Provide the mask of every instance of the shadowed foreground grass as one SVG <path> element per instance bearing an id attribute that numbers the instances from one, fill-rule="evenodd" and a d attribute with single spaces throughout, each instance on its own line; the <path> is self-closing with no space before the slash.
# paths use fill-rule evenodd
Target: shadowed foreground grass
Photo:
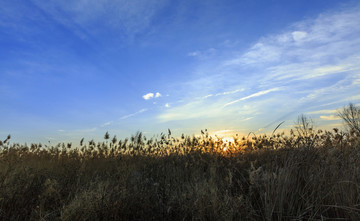
<path id="1" fill-rule="evenodd" d="M 234 143 L 225 143 L 221 140 L 209 137 L 205 130 L 200 137 L 184 137 L 177 139 L 171 137 L 171 133 L 148 140 L 139 132 L 128 140 L 117 141 L 116 136 L 112 139 L 106 134 L 106 141 L 101 143 L 90 141 L 85 144 L 83 140 L 78 148 L 71 147 L 71 144 L 60 144 L 56 146 L 43 146 L 39 144 L 24 145 L 4 143 L 0 144 L 0 220 L 292 220 L 326 220 L 332 218 L 342 218 L 346 220 L 360 220 L 360 136 L 353 132 L 331 131 L 313 131 L 311 127 L 296 131 L 287 136 L 283 134 L 247 138 L 234 137 Z"/>

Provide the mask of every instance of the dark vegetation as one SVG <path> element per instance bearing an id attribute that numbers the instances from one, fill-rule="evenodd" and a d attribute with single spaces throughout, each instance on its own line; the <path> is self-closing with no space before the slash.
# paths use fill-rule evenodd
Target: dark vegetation
<path id="1" fill-rule="evenodd" d="M 172 137 L 170 130 L 158 138 L 146 139 L 140 132 L 128 139 L 119 141 L 107 133 L 104 142 L 97 143 L 93 141 L 86 142 L 82 139 L 79 146 L 75 148 L 70 144 L 60 144 L 56 146 L 47 146 L 39 144 L 23 145 L 9 143 L 10 137 L 0 143 L 0 220 L 330 220 L 360 220 L 360 109 L 351 104 L 339 113 L 346 124 L 348 130 L 342 131 L 335 128 L 331 131 L 314 130 L 310 120 L 303 116 L 299 117 L 299 124 L 287 135 L 280 133 L 268 135 L 245 137 L 234 136 L 234 142 L 227 142 L 208 136 L 206 129 L 200 137 L 183 136 L 177 139 Z"/>

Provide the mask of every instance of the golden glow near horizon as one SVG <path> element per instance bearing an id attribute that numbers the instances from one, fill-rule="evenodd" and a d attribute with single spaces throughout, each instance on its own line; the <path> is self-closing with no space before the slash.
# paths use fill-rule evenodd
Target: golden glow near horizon
<path id="1" fill-rule="evenodd" d="M 224 137 L 226 138 L 222 138 L 222 141 L 225 143 L 234 143 L 234 138 L 230 137 Z"/>
<path id="2" fill-rule="evenodd" d="M 234 138 L 230 137 L 225 137 L 221 139 L 223 140 L 221 141 L 223 141 L 225 145 L 223 149 L 223 151 L 226 151 L 227 150 L 227 146 L 232 143 L 233 145 L 234 141 Z"/>

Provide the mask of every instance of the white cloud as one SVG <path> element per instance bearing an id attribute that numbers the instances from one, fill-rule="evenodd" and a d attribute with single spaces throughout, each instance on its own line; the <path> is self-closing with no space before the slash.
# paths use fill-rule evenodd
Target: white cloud
<path id="1" fill-rule="evenodd" d="M 107 122 L 101 125 L 101 127 L 105 127 L 111 125 L 112 123 L 112 121 L 108 121 L 110 122 Z"/>
<path id="2" fill-rule="evenodd" d="M 325 77 L 329 75 L 333 75 L 341 73 L 351 72 L 360 68 L 357 64 L 358 63 L 348 62 L 345 61 L 341 64 L 334 65 L 330 64 L 325 64 L 321 65 L 318 63 L 311 61 L 312 62 L 296 63 L 285 64 L 279 65 L 275 65 L 267 68 L 268 74 L 269 74 L 267 78 L 270 79 L 283 80 L 287 80 L 291 79 L 292 81 L 299 80 L 304 80 L 322 77 Z"/>
<path id="3" fill-rule="evenodd" d="M 259 42 L 252 46 L 246 53 L 241 56 L 237 58 L 234 58 L 224 62 L 225 67 L 226 66 L 231 65 L 248 65 L 260 63 L 270 62 L 274 62 L 279 60 L 281 56 L 281 52 L 276 46 L 269 44 L 264 43 L 266 42 Z"/>
<path id="4" fill-rule="evenodd" d="M 281 90 L 278 88 L 272 88 L 272 89 L 261 91 L 255 93 L 245 97 L 230 102 L 225 104 L 224 106 L 226 106 L 231 105 L 240 101 L 243 101 L 251 98 L 256 97 L 267 94 L 271 92 Z"/>
<path id="5" fill-rule="evenodd" d="M 220 136 L 224 136 L 229 135 L 235 132 L 233 131 L 235 130 L 224 129 L 226 130 L 219 130 L 212 133 L 212 136 L 216 136 L 214 135 Z"/>
<path id="6" fill-rule="evenodd" d="M 89 128 L 76 130 L 76 132 L 85 133 L 93 132 L 97 130 L 97 128 L 95 127 L 91 128 Z"/>
<path id="7" fill-rule="evenodd" d="M 224 62 L 225 66 L 230 65 L 240 67 L 246 65 L 251 65 L 255 67 L 261 65 L 266 64 L 266 66 L 261 66 L 266 72 L 267 80 L 276 78 L 281 79 L 291 78 L 304 79 L 315 78 L 338 73 L 360 70 L 360 63 L 358 63 L 360 43 L 360 21 L 356 18 L 360 17 L 360 10 L 358 6 L 353 9 L 344 10 L 333 13 L 324 13 L 315 19 L 310 19 L 293 24 L 290 29 L 281 34 L 270 35 L 261 39 L 252 46 L 249 50 L 237 57 L 228 59 Z"/>
<path id="8" fill-rule="evenodd" d="M 247 121 L 253 119 L 255 117 L 248 117 L 242 120 L 243 121 Z"/>
<path id="9" fill-rule="evenodd" d="M 135 116 L 139 114 L 147 111 L 149 109 L 142 109 L 134 113 L 126 115 L 121 117 L 120 120 L 122 120 Z"/>
<path id="10" fill-rule="evenodd" d="M 153 93 L 150 93 L 143 95 L 143 98 L 146 100 L 148 100 L 154 97 L 154 94 Z"/>
<path id="11" fill-rule="evenodd" d="M 337 113 L 337 110 L 320 110 L 316 111 L 309 112 L 306 114 L 332 114 Z"/>
<path id="12" fill-rule="evenodd" d="M 336 109 L 344 105 L 345 99 L 351 100 L 358 99 L 360 72 L 360 19 L 360 5 L 352 8 L 340 9 L 323 13 L 316 17 L 295 23 L 278 33 L 272 33 L 259 39 L 246 50 L 240 44 L 238 49 L 234 46 L 231 52 L 227 46 L 225 49 L 217 48 L 219 57 L 210 62 L 200 61 L 190 80 L 180 85 L 181 90 L 177 91 L 183 102 L 171 109 L 164 109 L 158 118 L 164 121 L 207 118 L 216 119 L 232 116 L 237 119 L 226 123 L 235 125 L 243 119 L 245 125 L 255 124 L 251 117 L 265 119 L 272 122 L 277 122 L 271 116 L 283 120 L 291 118 L 319 107 Z M 251 95 L 240 97 L 237 93 L 244 90 Z M 331 112 L 314 113 L 322 116 L 336 114 Z M 274 93 L 269 96 L 261 96 L 280 89 L 282 93 Z M 195 51 L 189 55 L 200 56 L 200 51 Z M 243 110 L 245 105 L 251 106 L 250 110 Z M 241 101 L 238 105 L 231 105 Z M 223 92 L 226 87 L 227 91 Z"/>
<path id="13" fill-rule="evenodd" d="M 217 99 L 200 99 L 192 100 L 187 102 L 181 103 L 183 105 L 178 105 L 174 107 L 162 110 L 164 111 L 158 115 L 158 119 L 162 122 L 175 121 L 182 121 L 191 119 L 209 122 L 209 118 L 214 125 L 216 120 L 221 119 L 221 122 L 228 118 L 232 122 L 241 122 L 246 121 L 246 118 L 250 117 L 255 116 L 259 113 L 258 111 L 260 102 L 256 102 L 256 104 L 246 104 L 237 106 L 237 108 L 224 108 L 225 101 L 227 100 L 220 97 Z M 233 116 L 236 115 L 236 117 Z"/>
<path id="14" fill-rule="evenodd" d="M 148 100 L 154 98 L 158 98 L 162 96 L 161 93 L 157 92 L 155 94 L 153 93 L 148 93 L 142 96 L 144 98 L 142 99 Z"/>
<path id="15" fill-rule="evenodd" d="M 231 91 L 227 91 L 219 93 L 218 93 L 214 96 L 226 95 L 233 94 L 246 90 L 242 88 L 243 89 L 238 89 Z"/>
<path id="16" fill-rule="evenodd" d="M 302 31 L 295 31 L 291 33 L 293 38 L 296 42 L 300 41 L 306 37 L 307 35 L 307 33 Z"/>
<path id="17" fill-rule="evenodd" d="M 162 113 L 158 116 L 158 119 L 163 122 L 171 121 L 176 120 L 181 120 L 196 119 L 207 118 L 217 116 L 219 116 L 226 113 L 222 112 L 222 108 L 221 106 L 214 103 L 205 106 L 203 105 L 203 101 L 199 100 L 197 101 L 193 101 L 170 109 L 166 109 L 166 112 Z"/>
<path id="18" fill-rule="evenodd" d="M 326 116 L 320 116 L 320 119 L 327 120 L 338 120 L 342 119 L 338 116 L 334 115 L 330 115 Z"/>
<path id="19" fill-rule="evenodd" d="M 233 94 L 246 90 L 244 89 L 235 89 L 237 90 L 229 91 L 221 92 L 214 94 L 216 95 L 212 94 L 209 94 L 205 96 L 201 97 L 204 99 L 205 99 L 215 96 L 221 96 Z"/>
<path id="20" fill-rule="evenodd" d="M 192 51 L 194 52 L 190 52 L 189 51 L 188 56 L 190 56 L 194 57 L 199 55 L 201 53 L 198 51 Z"/>
<path id="21" fill-rule="evenodd" d="M 346 100 L 351 100 L 349 101 L 356 100 L 360 100 L 360 93 L 359 95 L 351 96 L 345 99 Z"/>
<path id="22" fill-rule="evenodd" d="M 211 57 L 215 55 L 217 50 L 214 48 L 210 48 L 202 51 L 197 50 L 192 52 L 190 52 L 186 55 L 193 57 L 195 57 L 201 59 L 206 59 Z"/>

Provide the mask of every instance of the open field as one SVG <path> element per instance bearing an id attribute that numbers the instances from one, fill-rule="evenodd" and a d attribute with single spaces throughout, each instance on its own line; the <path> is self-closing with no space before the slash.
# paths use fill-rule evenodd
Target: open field
<path id="1" fill-rule="evenodd" d="M 0 221 L 27 221 L 130 220 L 179 221 L 186 220 L 233 221 L 341 220 L 360 221 L 360 0 L 237 0 L 183 1 L 161 0 L 86 0 L 74 1 L 52 0 L 26 0 L 0 1 Z"/>
<path id="2" fill-rule="evenodd" d="M 139 132 L 128 140 L 118 140 L 106 134 L 104 142 L 82 141 L 78 147 L 73 147 L 69 144 L 60 144 L 56 146 L 46 146 L 39 144 L 26 145 L 2 143 L 0 154 L 0 220 L 190 220 L 326 220 L 332 218 L 341 218 L 347 220 L 360 220 L 360 135 L 353 131 L 345 132 L 335 129 L 331 131 L 316 131 L 304 124 L 296 129 L 288 136 L 280 133 L 269 136 L 234 137 L 234 142 L 225 142 L 208 136 L 207 131 L 203 131 L 200 137 L 184 136 L 178 139 L 171 137 L 171 132 L 162 135 L 157 139 L 147 139 Z"/>

